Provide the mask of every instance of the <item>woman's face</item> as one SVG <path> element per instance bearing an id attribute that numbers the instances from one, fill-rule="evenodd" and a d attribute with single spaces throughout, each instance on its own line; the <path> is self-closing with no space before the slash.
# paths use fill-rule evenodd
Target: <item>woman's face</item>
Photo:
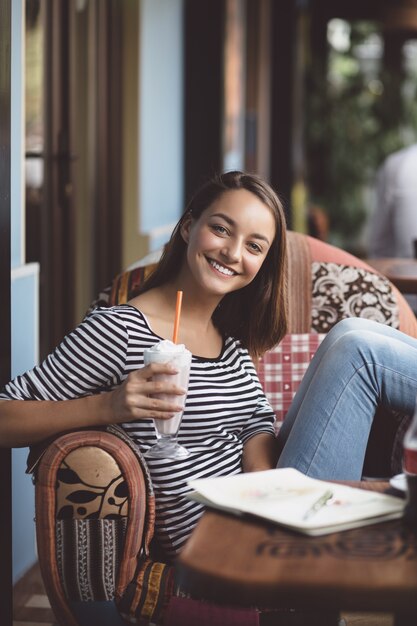
<path id="1" fill-rule="evenodd" d="M 225 192 L 196 219 L 192 219 L 182 227 L 181 233 L 187 244 L 187 262 L 190 272 L 201 288 L 214 295 L 221 296 L 246 286 L 254 279 L 266 257 L 276 233 L 275 221 L 272 211 L 254 194 L 244 189 Z"/>

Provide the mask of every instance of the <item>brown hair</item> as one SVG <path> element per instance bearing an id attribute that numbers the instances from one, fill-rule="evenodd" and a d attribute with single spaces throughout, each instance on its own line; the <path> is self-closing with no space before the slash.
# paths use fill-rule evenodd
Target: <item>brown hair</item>
<path id="1" fill-rule="evenodd" d="M 272 188 L 257 175 L 235 171 L 231 171 L 214 177 L 203 185 L 192 198 L 184 214 L 176 226 L 166 247 L 156 269 L 143 285 L 142 292 L 166 283 L 176 276 L 183 263 L 186 246 L 181 234 L 181 226 L 191 216 L 195 220 L 226 191 L 244 189 L 253 193 L 270 209 L 275 219 L 276 233 L 267 255 L 255 278 L 247 286 L 224 296 L 213 315 L 213 322 L 224 336 L 232 336 L 241 341 L 253 357 L 257 357 L 278 343 L 287 331 L 287 298 L 286 281 L 287 273 L 286 228 L 285 217 L 282 203 Z"/>

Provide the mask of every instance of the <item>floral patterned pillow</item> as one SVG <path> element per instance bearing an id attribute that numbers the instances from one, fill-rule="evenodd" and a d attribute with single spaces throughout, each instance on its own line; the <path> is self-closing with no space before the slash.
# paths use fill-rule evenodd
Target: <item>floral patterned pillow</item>
<path id="1" fill-rule="evenodd" d="M 384 277 L 362 268 L 326 262 L 312 262 L 312 330 L 318 333 L 326 333 L 340 320 L 349 317 L 361 317 L 384 323 L 395 328 L 399 328 L 399 307 L 390 282 Z"/>

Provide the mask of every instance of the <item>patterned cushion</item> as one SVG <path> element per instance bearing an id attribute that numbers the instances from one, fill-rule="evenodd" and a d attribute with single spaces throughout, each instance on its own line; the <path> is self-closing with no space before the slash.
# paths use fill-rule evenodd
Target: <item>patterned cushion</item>
<path id="1" fill-rule="evenodd" d="M 57 472 L 57 519 L 120 519 L 127 516 L 128 510 L 128 491 L 127 484 L 119 467 L 111 455 L 97 446 L 84 446 L 70 452 L 63 460 Z"/>
<path id="2" fill-rule="evenodd" d="M 265 354 L 259 363 L 258 372 L 261 383 L 275 413 L 278 425 L 282 423 L 306 370 L 315 352 L 326 334 L 304 333 L 302 334 L 287 334 L 279 344 Z"/>
<path id="3" fill-rule="evenodd" d="M 110 294 L 109 305 L 122 304 L 127 302 L 138 294 L 143 283 L 156 268 L 156 264 L 153 264 L 135 268 L 129 271 L 123 272 L 116 277 L 113 281 Z"/>
<path id="4" fill-rule="evenodd" d="M 399 306 L 391 284 L 385 277 L 362 268 L 327 262 L 312 262 L 312 318 L 311 322 L 312 330 L 318 333 L 326 333 L 339 321 L 348 317 L 361 317 L 383 323 L 399 329 Z"/>
<path id="5" fill-rule="evenodd" d="M 86 602 L 93 601 L 106 601 L 114 599 L 116 585 L 124 550 L 127 524 L 127 517 L 118 519 L 58 519 L 56 525 L 56 561 L 65 595 L 69 600 Z"/>
<path id="6" fill-rule="evenodd" d="M 98 307 L 104 307 L 113 306 L 117 304 L 123 304 L 138 295 L 141 287 L 143 283 L 154 270 L 157 264 L 152 264 L 145 266 L 139 266 L 121 273 L 114 278 L 112 284 L 101 290 L 96 298 L 89 306 L 87 313 Z"/>

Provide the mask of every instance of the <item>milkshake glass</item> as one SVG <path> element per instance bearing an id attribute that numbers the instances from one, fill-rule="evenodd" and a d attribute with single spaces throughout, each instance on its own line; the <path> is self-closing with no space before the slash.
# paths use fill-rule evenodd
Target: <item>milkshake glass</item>
<path id="1" fill-rule="evenodd" d="M 187 389 L 192 355 L 183 344 L 176 344 L 168 340 L 164 340 L 149 348 L 145 349 L 143 354 L 145 366 L 152 363 L 169 363 L 177 370 L 177 374 L 153 374 L 152 381 L 164 381 L 173 383 L 180 387 Z M 177 442 L 177 437 L 183 414 L 182 410 L 170 418 L 165 420 L 161 419 L 153 419 L 158 442 L 144 455 L 157 458 L 183 458 L 189 455 L 189 451 Z M 179 397 L 168 394 L 154 394 L 156 398 L 169 401 L 177 401 Z"/>

